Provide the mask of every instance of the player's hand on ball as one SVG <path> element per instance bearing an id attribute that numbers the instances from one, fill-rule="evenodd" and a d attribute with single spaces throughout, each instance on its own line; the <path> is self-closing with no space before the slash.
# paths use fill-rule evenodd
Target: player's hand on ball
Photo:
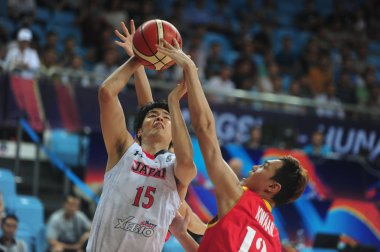
<path id="1" fill-rule="evenodd" d="M 173 46 L 165 40 L 161 38 L 160 42 L 161 43 L 157 45 L 157 51 L 173 59 L 180 67 L 184 68 L 194 63 L 189 56 L 184 53 L 180 47 L 176 39 L 173 39 L 174 45 L 176 46 Z"/>
<path id="2" fill-rule="evenodd" d="M 123 34 L 121 33 L 117 30 L 115 30 L 115 35 L 122 41 L 119 41 L 115 40 L 115 44 L 116 44 L 124 49 L 126 53 L 130 56 L 133 56 L 134 54 L 132 47 L 133 36 L 135 33 L 135 25 L 133 19 L 131 19 L 130 22 L 130 29 L 131 29 L 130 33 L 124 22 L 121 22 L 121 27 Z"/>

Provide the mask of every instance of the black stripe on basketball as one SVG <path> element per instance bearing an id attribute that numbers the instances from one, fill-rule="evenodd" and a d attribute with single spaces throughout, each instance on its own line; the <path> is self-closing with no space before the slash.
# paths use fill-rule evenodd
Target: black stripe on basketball
<path id="1" fill-rule="evenodd" d="M 152 49 L 147 41 L 147 40 L 143 32 L 143 28 L 142 25 L 140 31 L 143 39 L 148 48 L 152 54 L 152 56 L 154 56 L 158 61 L 162 61 L 156 56 L 156 52 L 155 54 Z M 157 38 L 159 37 L 158 34 L 158 26 L 156 23 L 157 33 Z M 154 65 L 153 63 L 152 65 Z"/>

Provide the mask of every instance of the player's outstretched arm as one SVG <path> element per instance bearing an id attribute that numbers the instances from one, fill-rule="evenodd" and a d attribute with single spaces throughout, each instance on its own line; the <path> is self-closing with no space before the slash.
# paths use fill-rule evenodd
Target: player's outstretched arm
<path id="1" fill-rule="evenodd" d="M 153 102 L 153 99 L 151 90 L 148 79 L 143 66 L 139 66 L 134 74 L 135 80 L 135 87 L 139 106 L 143 106 L 148 103 Z M 124 22 L 121 22 L 121 29 L 122 33 L 115 29 L 115 35 L 122 41 L 115 41 L 115 44 L 123 48 L 130 57 L 134 56 L 133 47 L 133 37 L 135 33 L 135 24 L 132 18 L 130 21 L 130 33 Z"/>
<path id="2" fill-rule="evenodd" d="M 186 212 L 189 211 L 189 216 L 190 216 L 188 225 L 187 230 L 188 230 L 195 234 L 199 235 L 203 235 L 205 232 L 207 228 L 207 224 L 202 221 L 197 214 L 194 213 L 191 208 L 187 203 L 186 201 L 183 201 L 178 211 L 182 216 L 185 216 Z"/>
<path id="3" fill-rule="evenodd" d="M 193 147 L 191 141 L 190 136 L 188 131 L 180 109 L 180 100 L 186 92 L 186 88 L 185 83 L 186 79 L 184 75 L 182 83 L 178 84 L 170 93 L 168 97 L 168 101 L 169 109 L 171 115 L 172 133 L 172 141 L 176 158 L 174 170 L 175 176 L 179 180 L 178 191 L 182 200 L 184 200 L 188 186 L 195 177 L 196 175 L 196 169 L 195 165 L 193 161 Z"/>
<path id="4" fill-rule="evenodd" d="M 158 45 L 158 50 L 162 53 L 172 58 L 176 63 L 182 67 L 186 75 L 187 79 L 186 83 L 188 92 L 189 108 L 193 127 L 197 136 L 205 163 L 208 174 L 215 187 L 219 215 L 223 215 L 230 210 L 243 193 L 243 190 L 240 186 L 239 180 L 227 163 L 223 159 L 220 149 L 219 143 L 216 134 L 215 123 L 211 109 L 207 101 L 200 82 L 195 64 L 179 47 L 177 41 L 174 41 L 176 48 L 165 41 L 162 41 L 163 45 Z"/>
<path id="5" fill-rule="evenodd" d="M 183 217 L 177 212 L 176 216 L 173 220 L 171 225 L 169 226 L 169 230 L 180 243 L 185 250 L 187 252 L 195 252 L 197 251 L 199 246 L 195 240 L 189 235 L 187 231 L 190 220 L 190 211 L 186 211 L 184 217 Z"/>
<path id="6" fill-rule="evenodd" d="M 132 57 L 116 70 L 104 81 L 99 90 L 100 119 L 103 137 L 108 156 L 106 171 L 110 170 L 119 160 L 123 154 L 134 141 L 126 126 L 124 113 L 118 97 L 118 95 L 127 83 L 132 75 L 140 65 L 139 61 L 134 57 Z"/>

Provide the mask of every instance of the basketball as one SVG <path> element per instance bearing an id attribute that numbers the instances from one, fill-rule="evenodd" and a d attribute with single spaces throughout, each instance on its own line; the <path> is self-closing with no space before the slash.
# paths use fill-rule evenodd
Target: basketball
<path id="1" fill-rule="evenodd" d="M 137 28 L 135 33 L 133 37 L 133 50 L 135 55 L 141 63 L 141 64 L 150 69 L 157 70 L 164 70 L 172 66 L 175 62 L 169 57 L 157 52 L 156 44 L 159 44 L 159 40 L 163 38 L 169 43 L 174 46 L 174 40 L 175 38 L 182 49 L 182 41 L 181 36 L 175 26 L 168 22 L 163 20 L 155 19 L 146 22 Z"/>

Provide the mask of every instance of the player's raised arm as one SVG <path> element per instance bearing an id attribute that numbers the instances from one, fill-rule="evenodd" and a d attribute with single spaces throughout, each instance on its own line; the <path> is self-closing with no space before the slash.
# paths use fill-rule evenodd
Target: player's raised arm
<path id="1" fill-rule="evenodd" d="M 137 96 L 138 104 L 140 107 L 154 101 L 153 100 L 152 94 L 148 79 L 143 66 L 139 66 L 134 74 L 135 80 L 135 87 Z M 122 33 L 115 29 L 115 35 L 122 41 L 115 41 L 115 44 L 123 48 L 130 57 L 135 56 L 132 48 L 133 42 L 133 37 L 135 33 L 135 26 L 134 21 L 132 18 L 130 21 L 130 33 L 124 22 L 121 22 L 121 29 Z"/>
<path id="2" fill-rule="evenodd" d="M 158 50 L 162 53 L 172 58 L 176 63 L 182 67 L 186 75 L 187 79 L 186 83 L 188 91 L 189 108 L 193 127 L 197 136 L 205 163 L 208 174 L 215 187 L 216 196 L 218 205 L 218 211 L 220 215 L 224 215 L 233 206 L 243 193 L 243 189 L 241 188 L 237 177 L 229 166 L 223 159 L 220 149 L 219 143 L 216 134 L 215 123 L 211 109 L 207 101 L 200 82 L 195 64 L 179 47 L 175 40 L 176 48 L 165 41 L 162 41 L 164 45 L 159 45 Z"/>
<path id="3" fill-rule="evenodd" d="M 182 83 L 178 84 L 170 93 L 168 97 L 168 103 L 171 116 L 172 132 L 172 143 L 174 148 L 174 152 L 176 156 L 176 161 L 174 169 L 175 176 L 179 180 L 178 191 L 182 200 L 184 200 L 186 194 L 187 188 L 191 181 L 195 178 L 196 174 L 196 169 L 195 165 L 193 161 L 193 148 L 189 134 L 184 120 L 180 108 L 180 100 L 186 92 L 186 88 L 185 83 L 186 79 L 184 75 Z"/>
<path id="4" fill-rule="evenodd" d="M 118 97 L 118 95 L 127 83 L 132 75 L 140 65 L 135 57 L 132 57 L 116 70 L 104 81 L 99 90 L 100 118 L 102 132 L 108 156 L 107 166 L 106 169 L 107 171 L 115 165 L 125 151 L 134 141 L 127 129 L 124 113 Z"/>

